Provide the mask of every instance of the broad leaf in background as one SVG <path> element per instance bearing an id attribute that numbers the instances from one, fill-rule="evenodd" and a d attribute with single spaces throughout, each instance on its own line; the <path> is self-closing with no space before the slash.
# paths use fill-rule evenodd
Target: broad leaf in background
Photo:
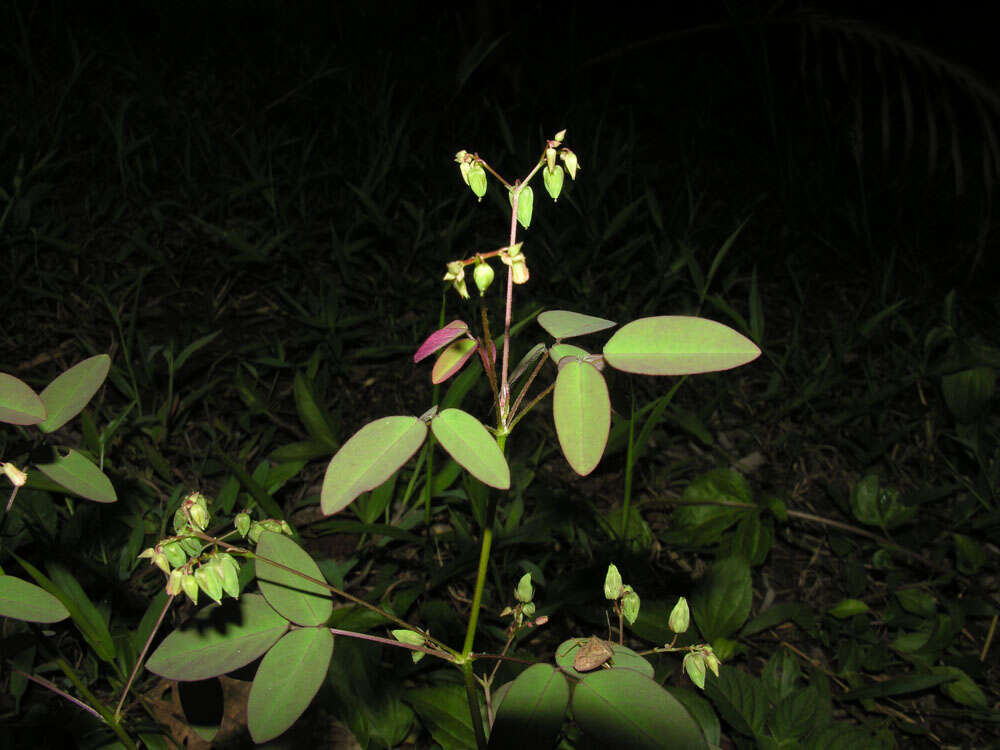
<path id="1" fill-rule="evenodd" d="M 569 700 L 569 688 L 566 678 L 551 665 L 539 663 L 533 665 L 521 673 L 510 685 L 496 714 L 487 746 L 492 750 L 520 750 L 533 747 L 551 747 L 561 728 Z"/>
<path id="2" fill-rule="evenodd" d="M 167 636 L 147 662 L 147 668 L 152 672 L 168 679 L 183 681 L 205 680 L 245 666 L 269 650 L 288 629 L 290 623 L 269 606 L 262 596 L 249 593 L 238 600 L 227 600 L 221 605 L 212 605 L 202 610 L 186 625 Z"/>
<path id="3" fill-rule="evenodd" d="M 630 750 L 660 750 L 668 747 L 674 750 L 708 750 L 708 745 L 697 723 L 680 702 L 653 680 L 630 670 L 610 669 L 590 673 L 575 687 L 572 699 L 573 715 L 585 733 L 602 747 L 630 748 Z"/>
<path id="4" fill-rule="evenodd" d="M 699 584 L 691 600 L 691 612 L 703 638 L 711 642 L 719 638 L 726 638 L 737 632 L 749 616 L 752 598 L 751 573 L 749 563 L 741 557 L 730 557 L 715 561 L 710 571 Z"/>
<path id="5" fill-rule="evenodd" d="M 425 439 L 427 431 L 427 425 L 415 416 L 393 416 L 379 419 L 364 426 L 349 439 L 334 456 L 327 468 L 322 487 L 321 500 L 322 510 L 325 515 L 336 513 L 351 503 L 357 496 L 382 484 L 409 459 L 413 456 Z"/>
<path id="6" fill-rule="evenodd" d="M 256 549 L 255 570 L 261 592 L 271 606 L 286 619 L 303 626 L 316 626 L 326 622 L 332 612 L 332 602 L 329 590 L 322 586 L 269 563 L 264 558 L 320 581 L 325 580 L 318 566 L 308 554 L 291 539 L 279 533 L 264 531 L 260 536 Z"/>
<path id="7" fill-rule="evenodd" d="M 46 410 L 44 402 L 39 397 L 29 386 L 19 379 L 6 373 L 0 373 L 0 422 L 18 425 L 33 425 L 41 423 L 46 417 Z"/>
<path id="8" fill-rule="evenodd" d="M 84 360 L 58 376 L 43 390 L 40 396 L 46 407 L 47 418 L 37 426 L 46 433 L 56 430 L 78 414 L 86 405 L 104 382 L 110 368 L 111 360 L 107 354 L 101 354 Z"/>
<path id="9" fill-rule="evenodd" d="M 607 386 L 603 377 L 594 365 L 580 360 L 567 362 L 561 369 L 556 380 L 553 401 L 553 414 L 560 446 L 568 463 L 580 476 L 586 476 L 596 467 L 604 452 L 610 428 L 611 409 Z"/>
<path id="10" fill-rule="evenodd" d="M 102 473 L 99 468 L 83 455 L 70 449 L 65 457 L 57 454 L 56 460 L 46 464 L 39 464 L 35 467 L 51 480 L 72 493 L 89 500 L 102 503 L 111 503 L 117 500 L 114 488 L 107 476 Z"/>
<path id="11" fill-rule="evenodd" d="M 660 316 L 640 319 L 627 324 L 615 333 L 606 344 L 603 351 L 605 359 L 609 365 L 621 371 L 651 375 L 683 375 L 727 370 L 750 362 L 760 356 L 760 350 L 753 342 L 727 326 L 711 320 L 689 316 Z"/>
<path id="12" fill-rule="evenodd" d="M 434 739 L 445 750 L 465 750 L 476 747 L 476 740 L 470 717 L 470 710 L 465 691 L 460 685 L 439 685 L 413 689 L 406 692 L 404 698 L 410 704 Z M 476 712 L 481 715 L 481 711 Z"/>
<path id="13" fill-rule="evenodd" d="M 495 439 L 476 418 L 461 410 L 452 408 L 446 409 L 435 416 L 431 423 L 431 429 L 436 439 L 455 461 L 483 483 L 499 489 L 508 489 L 510 485 L 510 471 L 506 460 Z"/>
<path id="14" fill-rule="evenodd" d="M 737 731 L 751 737 L 760 737 L 764 732 L 768 707 L 767 700 L 763 686 L 760 680 L 735 668 L 721 669 L 718 678 L 711 674 L 706 676 L 705 693 L 716 707 L 723 719 Z"/>
<path id="15" fill-rule="evenodd" d="M 0 575 L 0 616 L 32 622 L 51 623 L 60 621 L 70 616 L 69 610 L 56 597 L 38 586 L 9 575 Z"/>
<path id="16" fill-rule="evenodd" d="M 336 450 L 339 446 L 330 416 L 318 403 L 311 382 L 301 372 L 297 372 L 294 379 L 293 389 L 297 412 L 302 423 L 313 440 L 324 444 L 331 450 Z"/>
<path id="17" fill-rule="evenodd" d="M 612 321 L 574 312 L 559 310 L 542 312 L 537 319 L 539 325 L 554 338 L 558 340 L 603 331 L 618 324 Z"/>
<path id="18" fill-rule="evenodd" d="M 258 668 L 251 688 L 247 705 L 248 728 L 255 743 L 261 743 L 277 737 L 289 728 L 307 708 L 325 679 L 333 651 L 333 636 L 327 628 L 302 628 L 287 633 L 267 652 Z"/>

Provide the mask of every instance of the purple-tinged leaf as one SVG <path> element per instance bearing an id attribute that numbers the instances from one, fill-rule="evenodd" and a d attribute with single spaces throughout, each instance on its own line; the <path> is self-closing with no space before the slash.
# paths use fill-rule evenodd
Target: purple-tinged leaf
<path id="1" fill-rule="evenodd" d="M 418 349 L 413 358 L 414 363 L 418 362 L 447 345 L 467 332 L 469 328 L 467 324 L 460 320 L 455 320 L 444 327 L 430 334 Z"/>

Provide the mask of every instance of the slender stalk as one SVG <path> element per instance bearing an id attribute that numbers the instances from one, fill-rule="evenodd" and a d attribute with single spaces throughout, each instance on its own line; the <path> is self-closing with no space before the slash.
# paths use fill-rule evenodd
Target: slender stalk
<path id="1" fill-rule="evenodd" d="M 493 528 L 497 503 L 495 497 L 492 493 L 488 503 L 486 518 L 484 524 L 480 555 L 474 592 L 462 654 L 462 658 L 467 658 L 472 651 L 484 589 L 493 538 Z"/>
<path id="2" fill-rule="evenodd" d="M 631 398 L 631 410 L 629 423 L 628 438 L 626 461 L 625 484 L 622 517 L 622 541 L 626 542 L 627 536 L 632 486 L 632 480 L 634 461 L 633 453 L 634 447 L 635 401 L 634 391 Z"/>
<path id="3" fill-rule="evenodd" d="M 90 705 L 100 716 L 107 725 L 118 737 L 128 750 L 136 750 L 136 744 L 113 715 L 90 691 L 80 678 L 77 673 L 63 657 L 59 656 L 55 659 L 56 663 Z"/>
<path id="4" fill-rule="evenodd" d="M 135 678 L 145 659 L 146 655 L 157 632 L 175 597 L 176 596 L 168 596 L 167 600 L 150 633 L 128 679 L 114 713 L 115 720 L 118 721 L 121 715 L 123 705 Z"/>
<path id="5" fill-rule="evenodd" d="M 487 740 L 484 732 L 481 712 L 479 707 L 477 686 L 472 668 L 472 662 L 467 662 L 462 665 L 463 677 L 470 709 L 470 714 L 478 750 L 485 750 L 487 747 Z"/>

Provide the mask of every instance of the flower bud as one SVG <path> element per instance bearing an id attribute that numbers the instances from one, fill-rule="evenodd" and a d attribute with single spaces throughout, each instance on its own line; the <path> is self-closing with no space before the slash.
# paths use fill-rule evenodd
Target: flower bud
<path id="1" fill-rule="evenodd" d="M 15 487 L 23 487 L 27 480 L 27 473 L 14 465 L 14 464 L 8 462 L 3 464 L 3 473 Z"/>
<path id="2" fill-rule="evenodd" d="M 192 603 L 197 604 L 198 594 L 198 584 L 195 576 L 189 573 L 184 573 L 181 578 L 181 587 Z"/>
<path id="3" fill-rule="evenodd" d="M 447 272 L 443 278 L 444 281 L 451 282 L 453 286 L 463 299 L 470 299 L 465 280 L 465 273 L 463 261 L 454 261 L 447 264 Z"/>
<path id="4" fill-rule="evenodd" d="M 195 492 L 190 494 L 186 497 L 182 506 L 187 508 L 192 523 L 202 532 L 208 526 L 210 519 L 210 515 L 207 508 L 207 500 L 201 493 Z"/>
<path id="5" fill-rule="evenodd" d="M 195 557 L 199 555 L 204 548 L 204 544 L 200 540 L 193 536 L 185 536 L 179 540 L 179 543 L 189 557 Z"/>
<path id="6" fill-rule="evenodd" d="M 467 153 L 464 149 L 455 154 L 455 160 L 459 165 L 461 176 L 466 185 L 469 185 L 469 178 L 468 176 L 470 168 L 469 160 L 467 158 Z"/>
<path id="7" fill-rule="evenodd" d="M 533 616 L 536 609 L 536 606 L 534 602 L 527 602 L 522 605 L 521 611 L 523 616 L 529 618 Z"/>
<path id="8" fill-rule="evenodd" d="M 219 571 L 222 583 L 222 587 L 226 594 L 237 600 L 240 592 L 239 579 L 239 564 L 232 556 L 227 553 L 217 553 L 215 559 L 218 561 Z"/>
<path id="9" fill-rule="evenodd" d="M 485 293 L 494 280 L 495 274 L 491 266 L 487 263 L 482 261 L 477 263 L 473 271 L 473 278 L 481 296 Z"/>
<path id="10" fill-rule="evenodd" d="M 578 160 L 575 154 L 568 149 L 563 148 L 560 153 L 560 157 L 565 165 L 571 179 L 575 180 L 576 171 L 579 167 L 580 169 Z"/>
<path id="11" fill-rule="evenodd" d="M 423 646 L 425 642 L 424 636 L 414 631 L 402 629 L 395 629 L 390 632 L 396 639 L 402 643 L 418 646 Z M 412 650 L 411 655 L 414 663 L 419 662 L 426 654 L 421 651 Z"/>
<path id="12" fill-rule="evenodd" d="M 531 582 L 531 572 L 524 574 L 520 579 L 515 590 L 515 597 L 519 602 L 524 603 L 532 601 L 534 593 L 534 588 Z"/>
<path id="13" fill-rule="evenodd" d="M 467 176 L 469 186 L 480 201 L 481 201 L 486 192 L 487 184 L 486 174 L 484 169 L 479 163 L 475 163 L 469 168 Z"/>
<path id="14" fill-rule="evenodd" d="M 706 674 L 705 658 L 700 652 L 692 651 L 685 655 L 682 663 L 685 671 L 694 684 L 700 689 L 704 689 Z"/>
<path id="15" fill-rule="evenodd" d="M 162 545 L 162 552 L 165 556 L 166 560 L 175 568 L 180 566 L 187 562 L 188 557 L 181 544 L 177 541 L 172 541 Z"/>
<path id="16" fill-rule="evenodd" d="M 713 673 L 717 678 L 719 675 L 720 660 L 713 651 L 711 645 L 704 645 L 703 648 L 704 660 L 706 665 Z"/>
<path id="17" fill-rule="evenodd" d="M 170 596 L 176 596 L 182 592 L 182 581 L 184 574 L 181 570 L 176 569 L 169 574 L 166 586 L 166 593 Z"/>
<path id="18" fill-rule="evenodd" d="M 250 528 L 252 520 L 249 514 L 245 512 L 241 512 L 234 517 L 234 525 L 241 537 L 246 538 Z"/>
<path id="19" fill-rule="evenodd" d="M 171 572 L 171 568 L 167 556 L 161 551 L 157 550 L 152 559 L 153 564 L 160 568 L 164 573 L 169 575 Z"/>
<path id="20" fill-rule="evenodd" d="M 604 586 L 604 594 L 607 599 L 613 601 L 617 600 L 622 596 L 623 590 L 622 578 L 617 568 L 614 564 L 610 564 L 607 571 Z"/>
<path id="21" fill-rule="evenodd" d="M 291 537 L 293 536 L 293 532 L 291 526 L 285 520 L 281 520 L 279 524 L 280 529 L 280 533 L 286 536 Z"/>
<path id="22" fill-rule="evenodd" d="M 545 158 L 547 166 L 548 171 L 554 171 L 556 164 L 557 153 L 556 148 L 548 147 L 545 152 Z"/>
<path id="23" fill-rule="evenodd" d="M 637 619 L 640 607 L 640 596 L 629 586 L 625 586 L 623 590 L 622 603 L 622 611 L 625 618 L 631 626 Z"/>
<path id="24" fill-rule="evenodd" d="M 533 211 L 533 189 L 529 186 L 525 185 L 520 188 L 518 196 L 517 215 L 517 219 L 524 229 L 528 229 L 530 225 Z M 513 189 L 509 193 L 509 201 L 513 207 Z"/>
<path id="25" fill-rule="evenodd" d="M 563 129 L 556 134 L 553 139 L 555 142 L 560 143 L 564 140 L 567 130 Z"/>
<path id="26" fill-rule="evenodd" d="M 680 597 L 669 616 L 668 625 L 671 631 L 678 634 L 686 632 L 690 624 L 690 612 L 688 604 L 685 597 Z"/>
<path id="27" fill-rule="evenodd" d="M 195 579 L 200 589 L 213 600 L 217 603 L 221 603 L 222 589 L 222 580 L 217 567 L 207 563 L 198 567 L 194 574 Z"/>
<path id="28" fill-rule="evenodd" d="M 544 169 L 542 174 L 544 186 L 554 201 L 557 201 L 562 189 L 564 181 L 564 173 L 563 169 L 560 165 L 556 165 L 551 169 Z"/>

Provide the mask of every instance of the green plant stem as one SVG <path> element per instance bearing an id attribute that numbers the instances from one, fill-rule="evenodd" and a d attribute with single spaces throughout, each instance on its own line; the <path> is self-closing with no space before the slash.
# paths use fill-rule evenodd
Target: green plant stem
<path id="1" fill-rule="evenodd" d="M 631 409 L 628 432 L 628 438 L 626 460 L 625 483 L 622 516 L 622 525 L 621 534 L 623 543 L 627 541 L 627 536 L 630 506 L 634 460 L 633 456 L 634 446 L 635 402 L 634 390 L 631 397 Z"/>
<path id="2" fill-rule="evenodd" d="M 171 605 L 176 596 L 168 596 L 163 608 L 154 626 L 149 635 L 128 679 L 114 713 L 115 720 L 118 721 L 121 715 L 123 704 L 130 690 L 132 684 L 145 659 L 145 657 L 160 626 Z"/>
<path id="3" fill-rule="evenodd" d="M 480 555 L 474 592 L 462 654 L 462 658 L 467 658 L 472 651 L 484 589 L 493 537 L 493 528 L 497 503 L 494 495 L 491 492 L 484 524 Z"/>
<path id="4" fill-rule="evenodd" d="M 462 666 L 465 687 L 470 709 L 470 716 L 476 740 L 478 750 L 485 750 L 487 747 L 487 741 L 484 731 L 481 713 L 479 709 L 477 685 L 473 671 L 471 662 L 466 662 Z"/>

